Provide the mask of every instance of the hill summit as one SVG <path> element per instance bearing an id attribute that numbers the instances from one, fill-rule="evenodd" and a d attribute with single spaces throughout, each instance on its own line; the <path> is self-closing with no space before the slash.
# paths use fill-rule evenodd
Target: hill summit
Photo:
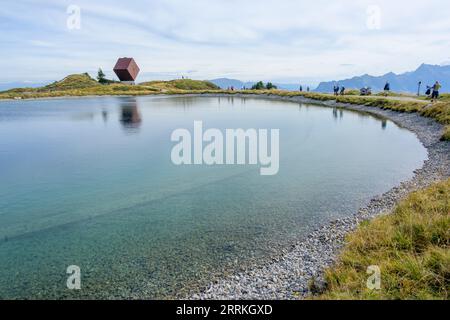
<path id="1" fill-rule="evenodd" d="M 94 79 L 90 77 L 88 73 L 84 73 L 82 74 L 74 74 L 70 75 L 59 81 L 56 81 L 53 83 L 43 87 L 42 90 L 59 90 L 78 89 L 94 87 L 102 85 Z"/>

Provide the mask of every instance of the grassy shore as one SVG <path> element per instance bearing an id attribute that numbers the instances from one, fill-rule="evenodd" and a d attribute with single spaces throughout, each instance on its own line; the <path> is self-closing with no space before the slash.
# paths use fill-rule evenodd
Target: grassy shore
<path id="1" fill-rule="evenodd" d="M 334 100 L 338 102 L 370 106 L 402 112 L 416 112 L 423 116 L 433 118 L 445 126 L 445 131 L 441 139 L 450 141 L 450 95 L 443 95 L 439 101 L 432 104 L 423 98 L 415 99 L 409 96 L 392 93 L 386 97 L 382 94 L 368 97 L 358 96 L 356 90 L 349 90 L 347 95 L 336 97 L 330 94 L 307 92 L 298 92 L 278 90 L 258 90 L 230 91 L 222 90 L 210 82 L 185 79 L 166 81 L 156 81 L 146 82 L 133 86 L 116 83 L 105 85 L 101 85 L 87 74 L 69 75 L 62 80 L 40 88 L 21 88 L 0 92 L 0 99 L 22 99 L 76 96 L 92 96 L 127 95 L 131 96 L 165 94 L 212 94 L 216 93 L 239 94 L 266 94 L 284 96 L 301 96 L 320 101 Z"/>
<path id="2" fill-rule="evenodd" d="M 318 298 L 323 299 L 449 299 L 450 286 L 450 180 L 436 184 L 425 190 L 414 192 L 397 206 L 393 214 L 380 217 L 360 225 L 357 231 L 349 235 L 347 239 L 347 244 L 340 256 L 338 263 L 332 268 L 326 271 L 327 290 Z M 368 266 L 379 266 L 381 273 L 381 290 L 369 290 L 366 284 L 369 276 L 367 272 Z"/>
<path id="3" fill-rule="evenodd" d="M 446 94 L 442 95 L 439 101 L 432 103 L 423 97 L 419 98 L 414 98 L 402 95 L 398 95 L 390 94 L 388 97 L 375 95 L 376 96 L 360 96 L 350 95 L 338 96 L 336 97 L 330 94 L 314 93 L 310 92 L 266 91 L 264 92 L 268 94 L 274 94 L 282 96 L 303 96 L 303 97 L 320 101 L 335 100 L 336 102 L 343 103 L 368 106 L 392 110 L 400 112 L 415 112 L 425 117 L 433 118 L 434 119 L 445 126 L 444 133 L 442 137 L 443 140 L 450 141 L 450 94 Z"/>
<path id="4" fill-rule="evenodd" d="M 445 126 L 442 140 L 450 141 L 450 94 L 446 94 L 442 95 L 439 101 L 432 103 L 423 97 L 419 98 L 415 98 L 408 96 L 391 94 L 387 97 L 378 95 L 372 96 L 357 96 L 353 94 L 340 96 L 334 96 L 329 94 L 306 92 L 272 91 L 261 91 L 258 93 L 263 93 L 284 96 L 302 96 L 311 99 L 321 101 L 326 101 L 333 100 L 340 103 L 362 105 L 401 112 L 416 112 L 422 116 L 434 119 Z"/>

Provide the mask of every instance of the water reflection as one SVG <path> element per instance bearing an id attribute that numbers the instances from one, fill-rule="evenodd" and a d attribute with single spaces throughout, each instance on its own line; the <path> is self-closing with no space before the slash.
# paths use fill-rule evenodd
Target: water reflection
<path id="1" fill-rule="evenodd" d="M 336 119 L 343 119 L 344 113 L 343 109 L 341 108 L 333 108 L 333 118 Z"/>
<path id="2" fill-rule="evenodd" d="M 382 130 L 386 130 L 387 129 L 388 121 L 387 119 L 379 116 L 374 115 L 370 115 L 366 113 L 362 112 L 355 112 L 355 113 L 360 120 L 364 121 L 368 118 L 373 117 L 381 122 L 381 126 Z M 343 119 L 344 115 L 344 109 L 336 107 L 332 109 L 332 113 L 334 120 Z M 303 105 L 301 103 L 299 106 L 299 110 L 301 110 Z M 308 106 L 305 107 L 308 108 Z"/>
<path id="3" fill-rule="evenodd" d="M 137 132 L 141 125 L 142 119 L 139 111 L 138 104 L 135 98 L 124 100 L 120 101 L 121 112 L 120 117 L 120 121 L 124 129 L 130 132 Z"/>
<path id="4" fill-rule="evenodd" d="M 105 110 L 102 110 L 102 117 L 105 124 L 108 120 L 108 114 L 107 110 L 103 109 Z"/>

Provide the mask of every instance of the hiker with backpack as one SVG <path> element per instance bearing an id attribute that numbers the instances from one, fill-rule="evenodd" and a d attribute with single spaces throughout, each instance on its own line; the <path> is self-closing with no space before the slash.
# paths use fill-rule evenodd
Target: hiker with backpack
<path id="1" fill-rule="evenodd" d="M 433 102 L 439 98 L 439 91 L 441 87 L 442 87 L 438 81 L 435 81 L 437 82 L 433 85 L 432 90 L 431 101 Z"/>

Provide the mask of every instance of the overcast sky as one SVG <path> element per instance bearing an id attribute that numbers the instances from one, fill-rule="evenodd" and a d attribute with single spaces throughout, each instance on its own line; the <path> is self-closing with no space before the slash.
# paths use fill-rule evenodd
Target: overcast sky
<path id="1" fill-rule="evenodd" d="M 314 84 L 322 80 L 334 80 L 367 73 L 379 75 L 392 71 L 398 73 L 413 70 L 423 63 L 450 64 L 450 1 L 374 0 L 370 1 L 330 0 L 271 0 L 150 0 L 146 1 L 122 0 L 17 0 L 1 2 L 0 10 L 0 69 L 0 82 L 57 80 L 71 73 L 89 72 L 94 76 L 99 66 L 112 78 L 112 69 L 119 56 L 135 57 L 141 69 L 140 81 L 162 78 L 167 79 L 184 75 L 196 79 L 208 79 L 224 77 L 246 80 L 271 80 L 280 82 Z M 76 20 L 79 7 L 81 20 Z"/>

